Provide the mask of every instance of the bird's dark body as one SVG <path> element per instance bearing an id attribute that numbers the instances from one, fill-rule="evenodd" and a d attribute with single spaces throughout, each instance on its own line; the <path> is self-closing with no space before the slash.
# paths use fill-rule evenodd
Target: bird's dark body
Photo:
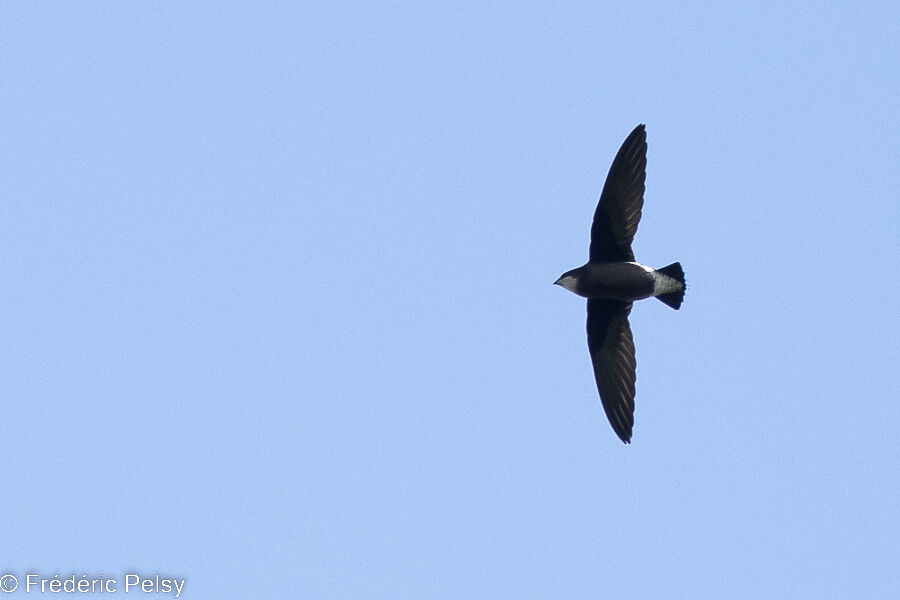
<path id="1" fill-rule="evenodd" d="M 654 276 L 643 267 L 633 262 L 610 262 L 606 263 L 589 263 L 584 265 L 578 279 L 576 290 L 577 294 L 586 298 L 601 298 L 625 301 L 632 301 L 647 298 L 653 294 L 655 283 Z"/>
<path id="2" fill-rule="evenodd" d="M 653 296 L 677 311 L 682 303 L 685 289 L 684 274 L 679 262 L 657 269 L 636 263 L 631 245 L 641 218 L 645 185 L 646 149 L 646 134 L 644 125 L 638 125 L 624 141 L 612 163 L 593 217 L 588 263 L 565 273 L 554 283 L 587 299 L 587 338 L 596 384 L 605 412 L 612 427 L 623 443 L 630 443 L 634 421 L 636 369 L 635 349 L 628 318 L 634 301 Z"/>

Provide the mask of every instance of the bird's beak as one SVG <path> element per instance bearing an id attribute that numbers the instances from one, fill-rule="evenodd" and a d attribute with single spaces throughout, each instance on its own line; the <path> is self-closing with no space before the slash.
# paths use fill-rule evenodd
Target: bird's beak
<path id="1" fill-rule="evenodd" d="M 562 278 L 563 277 L 559 277 L 553 284 L 555 285 L 559 285 Z"/>

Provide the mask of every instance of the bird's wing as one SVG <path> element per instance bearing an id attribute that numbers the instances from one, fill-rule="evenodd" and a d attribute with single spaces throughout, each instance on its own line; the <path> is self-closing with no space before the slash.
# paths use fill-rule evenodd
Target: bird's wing
<path id="1" fill-rule="evenodd" d="M 593 218 L 589 260 L 593 262 L 620 261 L 634 261 L 631 245 L 641 217 L 645 184 L 646 152 L 647 148 L 645 126 L 640 123 L 629 135 L 623 143 L 611 166 Z"/>
<path id="2" fill-rule="evenodd" d="M 587 304 L 587 337 L 596 383 L 603 406 L 610 423 L 616 433 L 623 442 L 629 443 L 632 435 L 636 373 L 635 350 L 628 317 L 633 303 L 602 299 L 588 299 Z"/>

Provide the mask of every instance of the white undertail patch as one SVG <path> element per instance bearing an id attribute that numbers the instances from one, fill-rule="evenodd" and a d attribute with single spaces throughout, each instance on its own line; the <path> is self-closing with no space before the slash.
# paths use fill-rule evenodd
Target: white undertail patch
<path id="1" fill-rule="evenodd" d="M 648 273 L 652 275 L 654 282 L 654 289 L 652 295 L 657 296 L 664 294 L 681 291 L 684 289 L 682 283 L 675 279 L 658 271 L 652 267 L 635 262 L 631 263 L 641 268 Z"/>
<path id="2" fill-rule="evenodd" d="M 654 285 L 653 296 L 658 296 L 664 294 L 681 291 L 684 289 L 682 283 L 675 279 L 656 270 L 652 270 L 651 274 L 654 280 Z"/>

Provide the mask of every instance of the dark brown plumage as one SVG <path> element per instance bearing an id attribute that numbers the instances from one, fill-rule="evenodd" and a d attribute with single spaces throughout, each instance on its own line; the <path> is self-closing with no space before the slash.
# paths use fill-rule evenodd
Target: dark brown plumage
<path id="1" fill-rule="evenodd" d="M 587 299 L 587 338 L 596 383 L 606 415 L 615 432 L 623 442 L 629 443 L 632 438 L 636 373 L 635 349 L 628 319 L 633 301 L 654 296 L 677 310 L 682 302 L 685 288 L 683 270 L 678 262 L 658 270 L 636 263 L 631 245 L 642 214 L 647 149 L 645 127 L 641 124 L 632 131 L 621 146 L 611 166 L 593 217 L 588 264 L 563 274 L 556 283 Z"/>

